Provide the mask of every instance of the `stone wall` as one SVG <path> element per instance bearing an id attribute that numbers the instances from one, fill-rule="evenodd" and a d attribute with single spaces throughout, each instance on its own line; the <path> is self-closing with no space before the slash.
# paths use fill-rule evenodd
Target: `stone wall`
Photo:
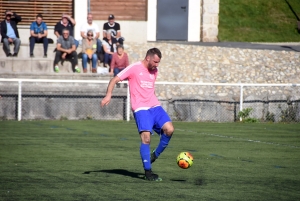
<path id="1" fill-rule="evenodd" d="M 260 84 L 275 84 L 294 83 L 299 85 L 292 87 L 288 86 L 284 87 L 279 86 L 269 87 L 244 87 L 244 100 L 288 100 L 286 99 L 298 100 L 300 92 L 300 52 L 246 49 L 218 47 L 208 47 L 197 45 L 189 45 L 165 43 L 148 43 L 143 45 L 139 44 L 131 44 L 127 45 L 126 50 L 130 56 L 130 62 L 140 61 L 144 58 L 146 50 L 153 47 L 159 48 L 162 52 L 162 59 L 159 68 L 159 72 L 158 81 L 178 82 L 209 83 L 224 83 L 233 84 L 237 83 Z M 170 86 L 158 86 L 157 93 L 161 99 L 192 98 L 216 100 L 239 101 L 240 97 L 240 88 L 235 86 L 194 86 L 172 85 Z"/>

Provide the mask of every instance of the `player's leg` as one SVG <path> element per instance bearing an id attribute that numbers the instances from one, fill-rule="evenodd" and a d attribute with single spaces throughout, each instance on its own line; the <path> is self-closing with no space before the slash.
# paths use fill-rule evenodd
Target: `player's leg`
<path id="1" fill-rule="evenodd" d="M 140 154 L 145 172 L 145 178 L 146 180 L 157 181 L 161 180 L 158 176 L 152 172 L 151 166 L 150 155 L 150 151 L 151 133 L 153 125 L 153 121 L 150 114 L 148 110 L 141 110 L 139 111 L 134 113 L 134 116 L 135 120 L 141 140 L 140 149 Z"/>
<path id="2" fill-rule="evenodd" d="M 157 147 L 151 154 L 151 163 L 153 163 L 160 155 L 165 149 L 168 145 L 170 141 L 174 131 L 174 127 L 169 116 L 168 115 L 164 110 L 162 107 L 155 107 L 154 110 L 155 120 L 154 129 L 159 135 L 160 133 L 160 141 Z"/>
<path id="3" fill-rule="evenodd" d="M 150 139 L 151 133 L 148 131 L 143 131 L 141 132 L 140 133 L 141 142 L 140 149 L 140 155 L 142 160 L 143 166 L 145 170 L 151 170 L 150 155 Z"/>

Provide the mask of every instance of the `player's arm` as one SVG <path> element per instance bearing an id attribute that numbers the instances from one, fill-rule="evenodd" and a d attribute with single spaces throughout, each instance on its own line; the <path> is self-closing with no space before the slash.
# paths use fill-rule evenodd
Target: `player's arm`
<path id="1" fill-rule="evenodd" d="M 115 76 L 115 77 L 111 79 L 108 85 L 107 89 L 106 96 L 102 99 L 101 104 L 102 107 L 109 104 L 111 99 L 112 93 L 113 90 L 115 85 L 120 81 L 120 78 L 117 76 Z"/>

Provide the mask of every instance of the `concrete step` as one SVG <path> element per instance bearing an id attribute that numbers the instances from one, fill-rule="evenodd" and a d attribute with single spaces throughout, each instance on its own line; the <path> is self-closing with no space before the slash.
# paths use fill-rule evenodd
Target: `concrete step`
<path id="1" fill-rule="evenodd" d="M 54 63 L 55 52 L 53 52 L 56 47 L 56 44 L 49 44 L 48 49 L 48 54 L 47 58 L 43 58 L 44 54 L 43 48 L 43 44 L 35 44 L 34 54 L 34 58 L 30 58 L 29 44 L 21 44 L 19 53 L 17 57 L 6 57 L 5 52 L 0 50 L 0 73 L 16 73 L 20 72 L 27 73 L 54 73 Z M 59 66 L 60 70 L 59 73 L 75 73 L 70 62 L 66 60 L 67 61 L 59 62 Z M 99 66 L 96 71 L 100 74 L 108 74 L 108 69 Z M 81 70 L 81 74 L 83 74 L 82 61 L 81 57 L 78 60 L 78 66 Z M 91 61 L 88 65 L 87 72 L 89 74 L 91 74 Z M 78 54 L 81 53 L 81 45 L 76 50 Z M 11 45 L 11 51 L 13 54 L 13 45 Z"/>
<path id="2" fill-rule="evenodd" d="M 55 73 L 54 70 L 54 59 L 52 58 L 28 58 L 10 57 L 6 57 L 4 58 L 0 58 L 0 72 L 3 73 L 16 73 L 21 72 L 26 73 Z M 59 62 L 59 66 L 60 70 L 59 73 L 74 73 L 74 69 L 72 67 L 71 62 L 70 62 L 66 60 L 65 61 Z M 97 72 L 100 74 L 108 75 L 108 68 L 100 67 L 101 66 L 97 67 Z M 83 71 L 82 64 L 82 60 L 78 58 L 78 67 L 80 68 L 81 72 L 80 74 L 86 74 Z M 87 69 L 87 73 L 90 74 L 92 73 L 91 62 L 88 65 Z"/>
<path id="3" fill-rule="evenodd" d="M 18 54 L 18 58 L 30 58 L 30 51 L 29 44 L 21 44 L 20 49 Z M 35 44 L 34 50 L 34 54 L 35 58 L 43 58 L 44 53 L 43 44 L 37 43 L 39 44 Z M 49 44 L 48 46 L 48 50 L 47 52 L 48 58 L 53 58 L 53 60 L 55 56 L 55 52 L 53 52 L 56 47 L 56 44 Z M 3 50 L 3 43 L 1 43 L 0 58 L 6 58 L 6 56 Z M 14 50 L 14 46 L 12 44 L 10 47 L 12 55 L 14 53 L 13 48 Z M 81 53 L 81 47 L 80 45 L 77 49 L 78 54 L 80 51 Z"/>
<path id="4" fill-rule="evenodd" d="M 112 76 L 95 73 L 75 73 L 71 74 L 67 73 L 35 73 L 37 72 L 30 73 L 26 72 L 22 73 L 18 72 L 19 73 L 10 74 L 12 73 L 2 73 L 0 74 L 0 78 L 13 79 L 18 79 L 16 78 L 25 79 L 44 79 L 63 80 L 105 80 L 109 81 L 112 77 Z"/>

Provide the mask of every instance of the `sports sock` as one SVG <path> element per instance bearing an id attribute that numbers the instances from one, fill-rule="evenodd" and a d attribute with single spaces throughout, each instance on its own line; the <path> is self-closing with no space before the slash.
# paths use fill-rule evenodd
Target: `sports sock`
<path id="1" fill-rule="evenodd" d="M 162 134 L 160 140 L 160 141 L 155 151 L 155 155 L 158 159 L 159 156 L 164 150 L 168 145 L 171 138 L 171 136 L 167 136 L 166 134 Z"/>
<path id="2" fill-rule="evenodd" d="M 140 155 L 142 160 L 143 166 L 145 170 L 151 170 L 151 166 L 150 153 L 150 146 L 149 144 L 145 144 L 141 143 L 140 148 Z"/>

